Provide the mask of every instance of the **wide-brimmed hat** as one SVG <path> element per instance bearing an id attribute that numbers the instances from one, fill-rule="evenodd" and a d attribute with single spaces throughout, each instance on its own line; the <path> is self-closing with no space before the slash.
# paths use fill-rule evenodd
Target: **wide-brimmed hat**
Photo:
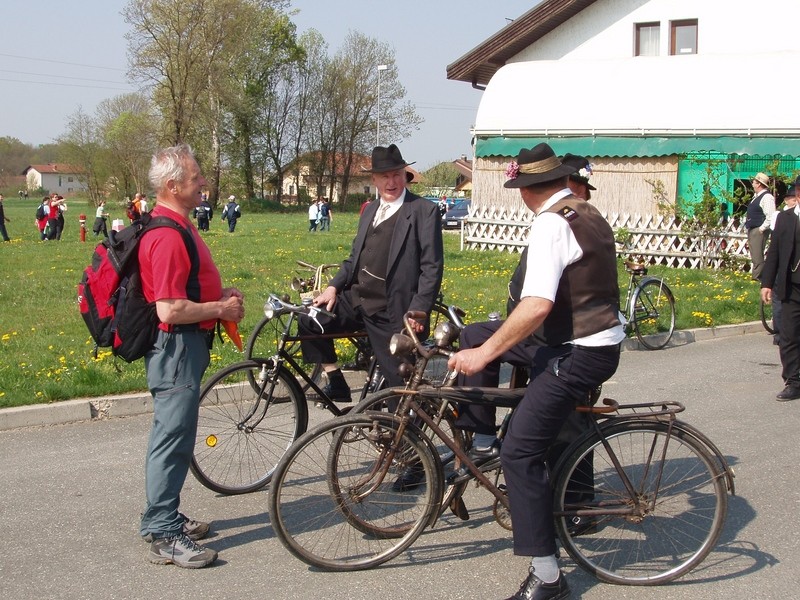
<path id="1" fill-rule="evenodd" d="M 575 168 L 575 172 L 569 175 L 570 179 L 584 185 L 590 190 L 596 190 L 596 188 L 589 183 L 589 178 L 592 173 L 591 165 L 585 157 L 567 153 L 561 159 L 562 163 L 566 165 L 571 165 Z"/>
<path id="2" fill-rule="evenodd" d="M 520 188 L 561 178 L 576 171 L 573 165 L 564 165 L 547 143 L 541 143 L 532 148 L 520 150 L 517 159 L 509 165 L 506 171 L 509 180 L 504 183 L 505 188 Z"/>
<path id="3" fill-rule="evenodd" d="M 753 178 L 753 181 L 757 181 L 766 187 L 768 187 L 770 183 L 769 176 L 762 172 L 758 172 Z"/>
<path id="4" fill-rule="evenodd" d="M 796 196 L 797 184 L 793 184 L 788 187 L 788 188 L 784 198 L 793 198 Z"/>
<path id="5" fill-rule="evenodd" d="M 394 143 L 387 147 L 377 146 L 372 150 L 371 165 L 371 169 L 361 169 L 365 172 L 376 173 L 382 173 L 402 169 L 410 165 L 415 164 L 414 162 L 408 163 L 404 160 L 399 149 Z"/>

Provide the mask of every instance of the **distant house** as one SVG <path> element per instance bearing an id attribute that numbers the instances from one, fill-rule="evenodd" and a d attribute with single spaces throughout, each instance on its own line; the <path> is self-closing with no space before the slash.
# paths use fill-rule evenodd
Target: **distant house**
<path id="1" fill-rule="evenodd" d="M 283 197 L 293 199 L 300 197 L 314 198 L 321 197 L 327 198 L 334 204 L 339 204 L 341 199 L 342 183 L 344 172 L 344 157 L 338 157 L 333 194 L 329 198 L 330 168 L 319 165 L 321 161 L 321 154 L 312 152 L 302 156 L 284 168 L 285 174 L 283 182 Z M 350 171 L 348 193 L 353 194 L 359 193 L 374 196 L 376 192 L 371 180 L 371 174 L 364 170 L 370 168 L 371 160 L 368 155 L 355 154 Z M 420 181 L 420 173 L 408 166 L 405 170 L 410 173 L 412 177 L 411 184 Z"/>
<path id="2" fill-rule="evenodd" d="M 606 213 L 656 214 L 658 202 L 694 204 L 704 190 L 747 193 L 753 176 L 760 170 L 789 179 L 800 170 L 800 125 L 795 104 L 787 96 L 800 61 L 800 48 L 793 36 L 759 24 L 800 22 L 800 3 L 795 0 L 763 0 L 756 4 L 739 0 L 544 0 L 447 67 L 447 79 L 467 82 L 483 93 L 474 126 L 473 210 L 488 205 L 515 211 L 523 207 L 517 192 L 503 188 L 505 165 L 523 149 L 547 141 L 560 156 L 567 152 L 587 156 L 592 164 L 593 203 Z"/>
<path id="3" fill-rule="evenodd" d="M 87 186 L 79 180 L 83 170 L 66 164 L 58 163 L 50 163 L 43 165 L 30 165 L 23 170 L 22 174 L 25 178 L 27 189 L 30 193 L 41 188 L 51 193 L 55 192 L 63 195 L 70 194 L 87 190 Z"/>
<path id="4" fill-rule="evenodd" d="M 455 191 L 460 196 L 468 195 L 468 193 L 472 191 L 472 162 L 473 161 L 462 155 L 461 157 L 453 162 L 459 174 L 455 183 Z"/>

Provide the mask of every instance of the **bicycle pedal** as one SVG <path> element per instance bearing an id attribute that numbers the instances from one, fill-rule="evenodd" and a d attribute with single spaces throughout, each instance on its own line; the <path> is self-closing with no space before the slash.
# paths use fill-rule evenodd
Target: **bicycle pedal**
<path id="1" fill-rule="evenodd" d="M 468 511 L 462 498 L 458 497 L 453 499 L 450 503 L 449 507 L 452 513 L 456 516 L 463 521 L 469 520 L 470 516 Z"/>

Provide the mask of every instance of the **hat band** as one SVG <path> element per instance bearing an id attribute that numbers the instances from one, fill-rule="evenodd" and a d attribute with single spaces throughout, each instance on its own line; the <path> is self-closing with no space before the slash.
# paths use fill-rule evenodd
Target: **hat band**
<path id="1" fill-rule="evenodd" d="M 563 164 L 561 162 L 555 155 L 544 160 L 531 163 L 521 164 L 519 166 L 519 172 L 525 174 L 536 174 L 545 173 L 557 168 Z"/>

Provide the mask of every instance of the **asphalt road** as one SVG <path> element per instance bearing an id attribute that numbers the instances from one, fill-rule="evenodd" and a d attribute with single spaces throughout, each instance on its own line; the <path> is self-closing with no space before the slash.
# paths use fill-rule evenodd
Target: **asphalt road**
<path id="1" fill-rule="evenodd" d="M 272 600 L 346 598 L 359 600 L 494 599 L 511 596 L 526 573 L 527 558 L 512 556 L 510 534 L 493 521 L 488 493 L 472 488 L 466 500 L 473 517 L 466 524 L 448 515 L 403 555 L 380 568 L 352 573 L 317 573 L 288 554 L 274 536 L 266 509 L 267 491 L 236 497 L 218 496 L 189 477 L 183 493 L 183 510 L 196 517 L 215 521 L 207 544 L 220 552 L 220 560 L 210 568 L 194 571 L 146 563 L 146 544 L 138 538 L 137 525 L 143 501 L 143 456 L 150 424 L 149 414 L 134 417 L 0 431 L 0 480 L 5 491 L 0 516 L 0 590 L 4 599 L 147 599 L 200 597 Z M 699 427 L 717 443 L 735 468 L 737 496 L 731 498 L 726 526 L 718 547 L 699 568 L 674 584 L 653 588 L 620 587 L 598 582 L 566 559 L 562 561 L 575 598 L 711 599 L 730 600 L 734 598 L 781 599 L 796 597 L 800 581 L 797 540 L 800 528 L 793 512 L 800 504 L 798 484 L 800 401 L 781 403 L 773 399 L 781 387 L 778 351 L 764 333 L 699 342 L 654 352 L 625 352 L 617 375 L 604 386 L 604 394 L 624 402 L 677 399 L 687 404 L 686 420 Z"/>

